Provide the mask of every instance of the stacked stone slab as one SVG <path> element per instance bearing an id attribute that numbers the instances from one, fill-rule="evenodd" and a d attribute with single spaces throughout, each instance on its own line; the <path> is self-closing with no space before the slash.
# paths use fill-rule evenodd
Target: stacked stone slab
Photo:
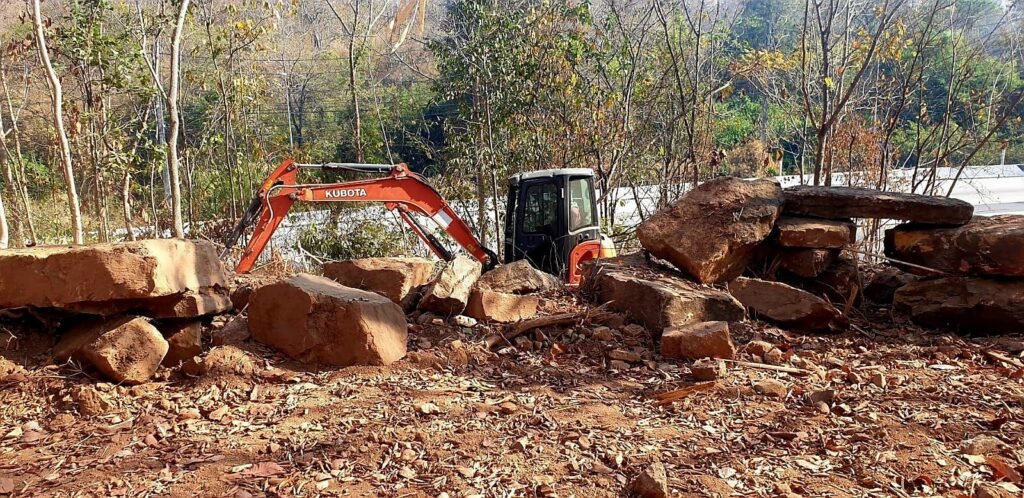
<path id="1" fill-rule="evenodd" d="M 1024 215 L 1001 215 L 989 217 L 975 216 L 965 225 L 953 227 L 933 227 L 917 224 L 905 224 L 886 231 L 885 250 L 887 256 L 908 263 L 903 268 L 922 277 L 897 289 L 894 295 L 894 309 L 920 325 L 986 333 L 1018 332 L 1024 328 Z"/>
<path id="2" fill-rule="evenodd" d="M 875 218 L 912 221 L 919 224 L 940 225 L 962 224 L 971 218 L 973 207 L 968 203 L 954 199 L 852 187 L 798 186 L 784 190 L 785 203 L 773 242 L 772 250 L 768 250 L 769 268 L 776 270 L 778 279 L 822 297 L 842 307 L 858 303 L 864 293 L 865 283 L 854 255 L 843 250 L 856 242 L 856 226 L 852 220 Z"/>
<path id="3" fill-rule="evenodd" d="M 208 242 L 166 239 L 81 246 L 49 246 L 0 251 L 0 308 L 31 308 L 58 311 L 68 325 L 59 329 L 62 339 L 52 355 L 57 362 L 72 360 L 92 365 L 106 377 L 118 382 L 137 384 L 149 379 L 161 363 L 172 364 L 200 350 L 201 317 L 229 311 L 233 307 L 228 294 L 228 278 L 214 245 Z"/>
<path id="4" fill-rule="evenodd" d="M 542 293 L 561 288 L 563 284 L 558 278 L 536 269 L 526 260 L 522 260 L 500 266 L 481 276 L 473 286 L 468 299 L 465 314 L 478 320 L 502 323 L 509 323 L 531 318 L 537 314 Z"/>

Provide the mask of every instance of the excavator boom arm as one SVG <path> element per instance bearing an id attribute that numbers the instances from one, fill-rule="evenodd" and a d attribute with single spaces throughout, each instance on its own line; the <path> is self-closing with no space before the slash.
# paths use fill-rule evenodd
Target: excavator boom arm
<path id="1" fill-rule="evenodd" d="M 458 216 L 440 194 L 420 176 L 410 171 L 404 163 L 393 166 L 333 163 L 323 164 L 299 164 L 287 159 L 279 165 L 263 184 L 245 214 L 230 235 L 226 244 L 229 249 L 235 244 L 247 227 L 255 223 L 255 229 L 236 268 L 237 273 L 249 272 L 291 207 L 296 202 L 382 202 L 389 210 L 397 210 L 400 216 L 430 249 L 442 259 L 451 260 L 451 254 L 433 235 L 426 232 L 412 217 L 413 212 L 427 216 L 443 229 L 470 254 L 487 267 L 495 265 L 498 259 L 493 252 L 481 245 L 468 226 Z M 328 184 L 298 184 L 298 172 L 302 169 L 353 171 L 363 173 L 387 173 L 384 177 Z"/>

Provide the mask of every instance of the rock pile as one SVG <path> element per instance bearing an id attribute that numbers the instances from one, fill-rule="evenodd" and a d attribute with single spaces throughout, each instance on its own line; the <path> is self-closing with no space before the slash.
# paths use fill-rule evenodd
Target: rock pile
<path id="1" fill-rule="evenodd" d="M 896 289 L 894 293 L 894 308 L 917 323 L 931 327 L 944 327 L 975 332 L 1009 332 L 1024 329 L 1024 215 L 1003 215 L 990 217 L 974 217 L 966 224 L 956 227 L 930 227 L 917 224 L 903 224 L 885 232 L 885 252 L 887 256 L 911 264 L 901 268 L 922 277 Z"/>
<path id="2" fill-rule="evenodd" d="M 52 354 L 53 360 L 59 362 L 74 360 L 93 367 L 109 379 L 128 384 L 139 384 L 149 380 L 161 364 L 175 364 L 201 352 L 201 321 L 206 317 L 231 310 L 228 277 L 212 243 L 171 239 L 85 246 L 41 247 L 0 251 L 0 309 L 26 308 L 58 317 L 54 327 L 62 337 Z"/>

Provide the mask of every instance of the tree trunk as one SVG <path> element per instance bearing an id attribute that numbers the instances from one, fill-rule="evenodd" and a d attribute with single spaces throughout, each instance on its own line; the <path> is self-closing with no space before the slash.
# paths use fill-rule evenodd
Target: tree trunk
<path id="1" fill-rule="evenodd" d="M 180 128 L 180 119 L 178 105 L 178 97 L 180 82 L 180 44 L 184 29 L 184 24 L 190 0 L 182 0 L 172 40 L 170 75 L 171 79 L 167 100 L 170 126 L 168 140 L 168 168 L 171 185 L 172 215 L 173 235 L 177 238 L 184 238 L 180 182 L 179 175 L 178 141 Z"/>
<path id="2" fill-rule="evenodd" d="M 34 28 L 40 59 L 46 71 L 50 90 L 54 125 L 57 132 L 60 148 L 60 157 L 67 186 L 67 195 L 70 209 L 73 240 L 75 244 L 84 244 L 84 236 L 79 199 L 75 181 L 70 146 L 64 124 L 63 115 L 63 90 L 58 77 L 53 67 L 48 53 L 40 10 L 40 0 L 32 0 Z"/>
<path id="3" fill-rule="evenodd" d="M 6 211 L 4 205 L 2 192 L 0 192 L 0 249 L 7 249 L 9 246 L 9 231 Z"/>

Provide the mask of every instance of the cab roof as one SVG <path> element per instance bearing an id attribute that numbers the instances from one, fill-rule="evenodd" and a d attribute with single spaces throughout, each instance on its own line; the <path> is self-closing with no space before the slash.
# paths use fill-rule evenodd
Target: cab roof
<path id="1" fill-rule="evenodd" d="M 540 170 L 512 175 L 509 179 L 509 183 L 513 185 L 517 184 L 524 180 L 539 178 L 548 178 L 558 176 L 580 176 L 593 177 L 594 173 L 592 169 L 586 168 L 561 168 L 559 169 L 552 169 Z"/>

